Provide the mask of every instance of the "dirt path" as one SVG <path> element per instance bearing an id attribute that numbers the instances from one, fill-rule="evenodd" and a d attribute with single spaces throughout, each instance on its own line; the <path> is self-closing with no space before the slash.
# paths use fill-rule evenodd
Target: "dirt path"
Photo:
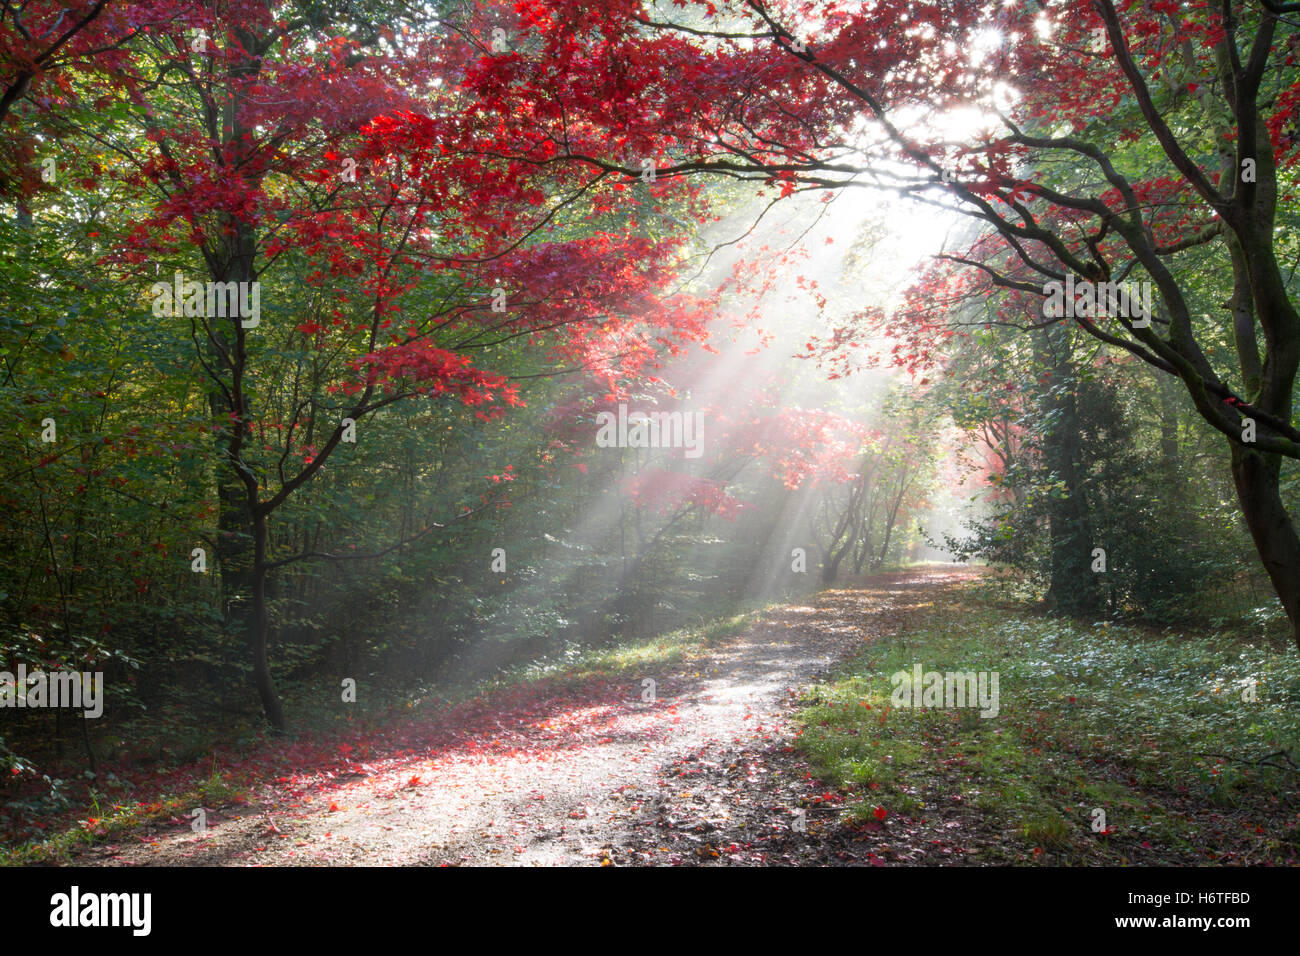
<path id="1" fill-rule="evenodd" d="M 312 777 L 269 781 L 248 805 L 208 811 L 206 834 L 194 834 L 185 818 L 137 832 L 121 843 L 90 848 L 77 856 L 78 865 L 544 865 L 846 863 L 876 862 L 835 832 L 836 797 L 820 793 L 791 750 L 788 715 L 799 689 L 874 636 L 895 629 L 936 589 L 970 578 L 965 569 L 932 569 L 872 579 L 865 587 L 822 592 L 815 605 L 784 607 L 706 654 L 644 676 L 655 681 L 655 700 L 644 700 L 641 680 L 563 702 L 539 716 L 492 721 L 501 732 L 468 736 L 451 745 L 395 755 Z"/>

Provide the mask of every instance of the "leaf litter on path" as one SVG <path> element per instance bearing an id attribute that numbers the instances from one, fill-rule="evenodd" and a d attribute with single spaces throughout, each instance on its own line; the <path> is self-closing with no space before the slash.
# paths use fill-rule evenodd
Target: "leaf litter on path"
<path id="1" fill-rule="evenodd" d="M 133 865 L 864 865 L 902 858 L 889 847 L 891 819 L 872 820 L 864 827 L 840 823 L 843 794 L 828 793 L 796 756 L 789 716 L 804 687 L 878 633 L 897 630 L 927 590 L 970 578 L 965 569 L 932 569 L 872 578 L 866 586 L 824 591 L 811 604 L 777 607 L 748 629 L 695 658 L 660 667 L 654 702 L 643 701 L 641 679 L 594 679 L 575 686 L 526 685 L 494 700 L 472 701 L 443 715 L 442 724 L 393 727 L 386 741 L 339 745 L 330 766 L 316 765 L 287 776 L 267 778 L 252 806 L 210 816 L 208 832 L 196 836 L 184 819 L 146 828 L 112 846 L 90 847 L 78 856 L 78 864 Z"/>

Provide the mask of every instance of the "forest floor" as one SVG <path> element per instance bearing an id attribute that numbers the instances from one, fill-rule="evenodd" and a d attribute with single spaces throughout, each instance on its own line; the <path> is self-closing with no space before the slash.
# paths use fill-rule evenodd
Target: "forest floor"
<path id="1" fill-rule="evenodd" d="M 1300 798 L 1290 754 L 1300 730 L 1289 695 L 1300 682 L 1295 656 L 1227 639 L 1054 618 L 990 594 L 976 569 L 933 566 L 854 581 L 811 598 L 609 658 L 491 687 L 472 698 L 268 742 L 254 752 L 213 755 L 213 780 L 166 803 L 147 804 L 141 790 L 116 807 L 126 821 L 91 817 L 56 851 L 10 860 L 88 865 L 507 865 L 1290 864 L 1300 862 Z M 995 720 L 969 707 L 898 707 L 890 677 L 917 664 L 928 670 L 1001 672 L 1001 703 Z M 198 798 L 204 802 L 207 829 L 196 834 L 187 809 Z"/>
<path id="2" fill-rule="evenodd" d="M 823 792 L 791 745 L 791 714 L 805 686 L 879 635 L 896 629 L 918 605 L 933 601 L 934 591 L 970 581 L 972 570 L 948 568 L 879 576 L 867 587 L 823 591 L 811 605 L 789 605 L 772 610 L 743 632 L 621 681 L 603 677 L 524 701 L 497 701 L 466 716 L 459 740 L 361 755 L 344 744 L 337 765 L 277 778 L 252 791 L 246 803 L 207 808 L 207 832 L 195 834 L 186 816 L 133 828 L 104 844 L 76 847 L 70 861 L 80 865 L 424 865 L 684 864 L 705 862 L 810 864 L 867 862 L 880 842 L 836 825 L 842 795 Z M 654 701 L 647 700 L 646 677 L 654 681 Z"/>

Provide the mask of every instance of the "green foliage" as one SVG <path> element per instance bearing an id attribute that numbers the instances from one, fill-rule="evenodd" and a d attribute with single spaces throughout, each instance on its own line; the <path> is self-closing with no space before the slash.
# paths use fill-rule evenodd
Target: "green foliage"
<path id="1" fill-rule="evenodd" d="M 1101 622 L 1093 625 L 1026 614 L 978 589 L 938 601 L 918 626 L 876 640 L 838 678 L 814 688 L 801 715 L 799 745 L 818 773 L 856 793 L 848 812 L 869 822 L 877 804 L 894 813 L 943 819 L 969 805 L 981 813 L 981 836 L 995 843 L 980 854 L 983 862 L 1032 860 L 1035 846 L 1056 862 L 1117 861 L 1144 841 L 1156 851 L 1213 853 L 1215 821 L 1185 810 L 1185 800 L 1204 800 L 1275 830 L 1271 807 L 1294 787 L 1291 771 L 1254 762 L 1274 752 L 1300 753 L 1300 657 L 1264 644 L 1239 643 L 1220 633 L 1146 630 Z M 890 675 L 920 662 L 926 671 L 995 671 L 999 673 L 1000 713 L 987 719 L 967 710 L 892 708 Z M 1091 829 L 1091 811 L 1104 808 L 1118 846 L 1106 850 Z M 1296 851 L 1274 832 L 1265 843 L 1278 862 Z"/>
<path id="2" fill-rule="evenodd" d="M 1227 471 L 1226 450 L 1196 428 L 1187 404 L 1170 386 L 1128 366 L 1085 364 L 1079 351 L 1085 343 L 1078 334 L 1056 337 L 1052 348 L 1014 349 L 994 333 L 985 340 L 999 372 L 1017 384 L 1013 399 L 990 402 L 988 395 L 955 389 L 944 394 L 956 421 L 995 440 L 997 469 L 990 474 L 990 501 L 967 521 L 967 535 L 946 535 L 947 546 L 963 560 L 976 558 L 1023 572 L 1040 586 L 1054 609 L 1086 616 L 1104 611 L 1155 623 L 1200 620 L 1208 613 L 1235 615 L 1239 620 L 1248 614 L 1242 569 L 1256 568 L 1253 552 L 1221 476 Z M 974 364 L 968 374 L 987 374 L 988 364 Z M 1097 548 L 1104 552 L 1104 572 L 1098 560 Z"/>

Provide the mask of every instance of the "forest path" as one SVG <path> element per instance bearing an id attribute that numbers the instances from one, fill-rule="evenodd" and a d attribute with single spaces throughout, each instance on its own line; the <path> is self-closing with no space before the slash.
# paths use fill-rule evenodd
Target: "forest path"
<path id="1" fill-rule="evenodd" d="M 935 590 L 960 585 L 978 572 L 967 568 L 933 567 L 866 579 L 850 587 L 822 591 L 813 604 L 776 607 L 748 629 L 687 659 L 644 674 L 655 681 L 656 700 L 647 702 L 641 679 L 593 683 L 518 710 L 491 711 L 452 742 L 373 758 L 358 767 L 344 755 L 334 768 L 265 783 L 246 804 L 209 812 L 207 833 L 195 834 L 183 818 L 136 830 L 122 842 L 88 848 L 75 859 L 79 865 L 539 865 L 865 863 L 861 850 L 833 836 L 837 797 L 820 794 L 790 747 L 790 711 L 803 687 L 874 637 L 895 631 L 933 600 Z"/>

